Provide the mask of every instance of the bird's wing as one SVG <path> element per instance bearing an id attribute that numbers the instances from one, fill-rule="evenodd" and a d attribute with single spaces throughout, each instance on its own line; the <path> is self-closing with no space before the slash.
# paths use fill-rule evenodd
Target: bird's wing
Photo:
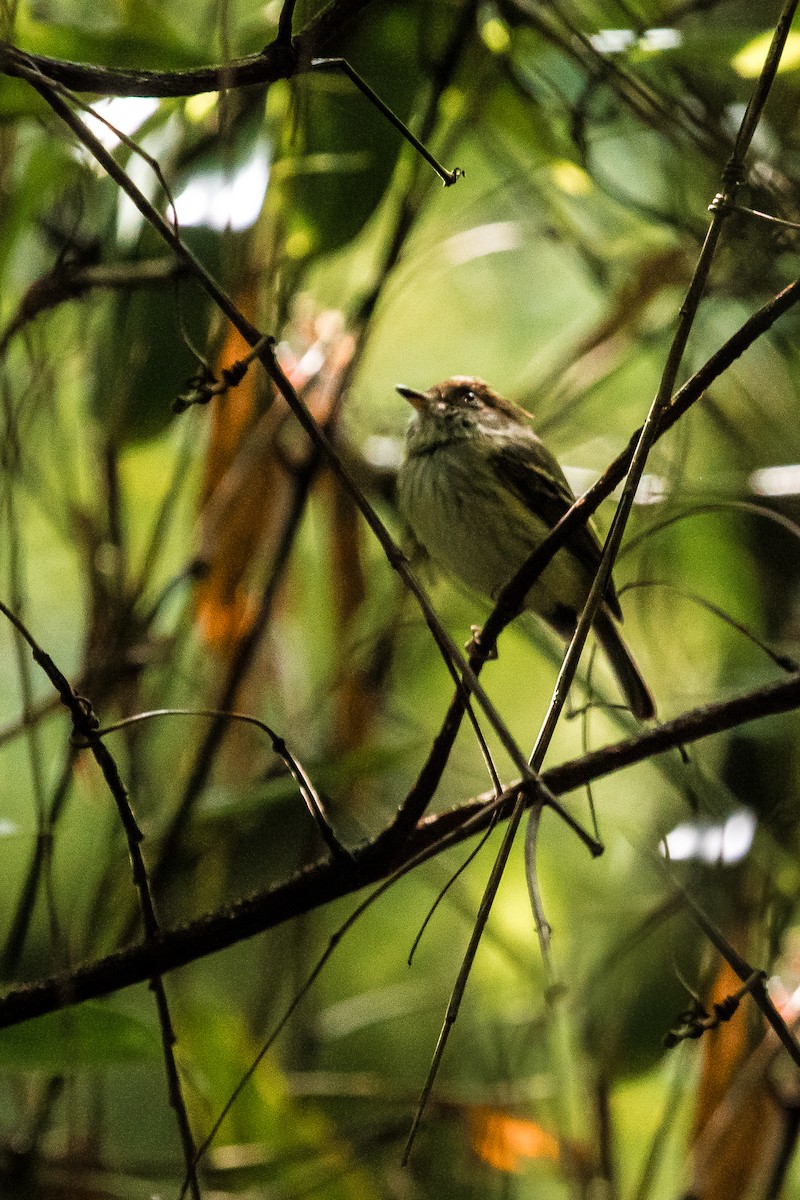
<path id="1" fill-rule="evenodd" d="M 535 434 L 521 446 L 506 444 L 503 450 L 492 454 L 491 464 L 499 479 L 528 508 L 552 528 L 574 503 L 575 497 L 556 459 Z M 588 523 L 573 531 L 568 540 L 568 549 L 591 575 L 595 575 L 601 556 L 602 548 L 592 525 Z M 621 620 L 621 611 L 612 580 L 609 581 L 604 600 L 614 615 Z"/>

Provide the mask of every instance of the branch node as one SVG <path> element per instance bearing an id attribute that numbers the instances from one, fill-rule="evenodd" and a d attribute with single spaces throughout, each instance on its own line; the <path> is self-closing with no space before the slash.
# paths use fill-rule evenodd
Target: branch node
<path id="1" fill-rule="evenodd" d="M 296 73 L 299 60 L 299 55 L 296 43 L 296 39 L 284 36 L 281 30 L 274 40 L 262 48 L 261 55 L 271 59 L 278 78 L 290 78 Z"/>
<path id="2" fill-rule="evenodd" d="M 487 652 L 484 648 L 482 641 L 482 629 L 480 625 L 475 624 L 470 627 L 471 637 L 465 644 L 465 651 L 470 655 L 474 650 L 480 653 L 484 661 L 496 661 L 499 656 L 496 644 L 490 644 Z"/>
<path id="3" fill-rule="evenodd" d="M 451 186 L 457 182 L 459 178 L 464 178 L 466 173 L 464 169 L 457 167 L 449 171 L 446 171 L 443 177 L 443 186 L 446 188 Z"/>
<path id="4" fill-rule="evenodd" d="M 87 749 L 91 744 L 91 734 L 99 729 L 100 723 L 88 699 L 74 692 L 70 706 L 73 723 L 73 727 L 70 736 L 70 744 L 77 749 Z"/>
<path id="5" fill-rule="evenodd" d="M 745 165 L 741 158 L 734 153 L 724 167 L 722 173 L 722 181 L 723 187 L 726 197 L 731 196 L 735 193 L 745 174 Z"/>

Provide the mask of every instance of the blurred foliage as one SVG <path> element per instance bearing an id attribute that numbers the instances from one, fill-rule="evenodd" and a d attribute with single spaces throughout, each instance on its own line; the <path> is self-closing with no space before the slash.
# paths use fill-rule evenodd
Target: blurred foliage
<path id="1" fill-rule="evenodd" d="M 466 176 L 448 189 L 340 72 L 303 72 L 289 83 L 178 100 L 97 102 L 161 170 L 99 126 L 123 166 L 165 213 L 174 200 L 180 234 L 259 328 L 274 335 L 283 368 L 391 530 L 402 537 L 392 486 L 408 414 L 393 385 L 424 387 L 453 373 L 479 374 L 528 407 L 581 492 L 641 424 L 656 388 L 733 139 L 780 9 L 772 0 L 502 0 L 368 5 L 332 34 L 324 54 L 344 57 L 444 162 Z M 213 1195 L 355 1197 L 727 1197 L 798 1195 L 796 1070 L 779 1054 L 747 997 L 730 1024 L 666 1052 L 663 1039 L 700 1000 L 708 1008 L 737 987 L 670 885 L 677 878 L 748 961 L 767 971 L 788 1017 L 800 978 L 797 720 L 794 714 L 753 723 L 609 777 L 566 802 L 588 828 L 595 813 L 605 853 L 596 861 L 551 812 L 543 820 L 536 860 L 557 984 L 543 969 L 528 898 L 522 847 L 515 847 L 409 1170 L 398 1166 L 411 1118 L 500 832 L 444 893 L 408 970 L 406 960 L 422 922 L 469 851 L 449 851 L 399 882 L 355 923 L 237 1099 L 205 1158 L 200 1179 Z M 256 367 L 224 395 L 177 415 L 174 404 L 241 359 L 246 348 L 27 83 L 0 78 L 0 335 L 2 398 L 0 593 L 107 724 L 154 708 L 237 708 L 270 724 L 307 769 L 342 840 L 353 845 L 381 831 L 415 779 L 451 697 L 452 683 L 421 619 L 358 514 Z M 629 637 L 665 719 L 780 676 L 772 653 L 800 657 L 799 313 L 790 310 L 656 446 L 616 572 Z M 4 989 L 93 959 L 138 936 L 136 907 L 118 814 L 93 762 L 75 749 L 47 682 L 6 624 L 0 632 L 0 956 Z M 0 1033 L 0 1195 L 9 1197 L 177 1195 L 184 1168 L 164 1080 L 152 994 L 144 986 Z M 213 718 L 170 716 L 108 735 L 141 826 L 160 917 L 167 928 L 286 878 L 323 851 L 295 785 L 261 731 L 235 724 L 217 738 Z M 355 901 L 338 902 L 171 974 L 166 980 L 190 1120 L 200 1142 Z M 32 53 L 166 71 L 254 54 L 276 35 L 280 5 L 22 0 L 0 8 L 3 36 Z M 738 213 L 729 218 L 683 367 L 688 375 L 799 270 L 796 233 Z M 757 134 L 741 203 L 800 221 L 800 30 L 795 30 Z M 559 646 L 525 621 L 506 632 L 484 680 L 523 749 L 532 744 L 555 678 Z M 558 727 L 548 765 L 633 732 L 599 658 L 575 692 L 594 703 Z M 489 787 L 475 737 L 464 727 L 434 802 L 442 810 Z M 422 575 L 447 626 L 461 643 L 487 607 L 429 572 Z M 295 32 L 320 9 L 300 0 Z M 489 736 L 503 779 L 514 774 Z"/>

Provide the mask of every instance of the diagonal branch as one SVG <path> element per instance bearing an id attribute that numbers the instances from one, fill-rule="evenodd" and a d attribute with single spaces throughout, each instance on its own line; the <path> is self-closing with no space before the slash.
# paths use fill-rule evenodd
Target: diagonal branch
<path id="1" fill-rule="evenodd" d="M 477 798 L 452 810 L 425 818 L 399 847 L 386 831 L 355 854 L 353 866 L 345 868 L 341 861 L 326 860 L 307 866 L 290 879 L 171 931 L 159 933 L 152 941 L 127 948 L 72 971 L 15 989 L 0 999 L 0 1029 L 72 1004 L 103 996 L 190 963 L 384 879 L 408 862 L 422 863 L 482 831 L 494 820 L 508 818 L 521 792 L 528 807 L 537 802 L 536 794 L 525 781 L 510 785 L 495 804 L 493 796 Z M 541 779 L 553 795 L 563 796 L 581 786 L 668 751 L 753 720 L 800 708 L 800 673 L 787 680 L 743 693 L 731 699 L 699 708 L 626 739 L 544 771 Z"/>
<path id="2" fill-rule="evenodd" d="M 26 69 L 20 71 L 126 194 L 157 233 L 173 250 L 213 301 L 246 341 L 255 349 L 264 368 L 314 446 L 350 495 L 379 543 L 390 564 L 398 573 L 420 607 L 433 637 L 451 674 L 457 671 L 482 708 L 499 739 L 517 769 L 532 780 L 536 778 L 515 740 L 459 649 L 437 616 L 426 593 L 417 580 L 406 557 L 395 542 L 384 523 L 351 475 L 330 439 L 298 395 L 277 361 L 272 342 L 249 322 L 231 298 L 181 239 L 177 231 L 147 199 L 110 153 L 72 110 L 60 92 L 35 70 Z M 597 848 L 594 840 L 577 829 L 575 821 L 567 818 L 592 851 Z M 558 810 L 558 804 L 543 790 L 539 799 Z M 229 708 L 231 703 L 222 703 L 221 708 Z"/>
<path id="3" fill-rule="evenodd" d="M 32 68 L 46 79 L 77 92 L 100 93 L 111 96 L 150 97 L 164 98 L 190 96 L 218 90 L 267 85 L 311 68 L 311 59 L 322 50 L 342 27 L 369 4 L 370 0 L 334 0 L 311 20 L 295 38 L 287 42 L 284 28 L 261 53 L 216 66 L 165 72 L 104 67 L 99 65 L 80 63 L 29 53 L 7 42 L 0 42 L 0 73 L 24 79 Z"/>
<path id="4" fill-rule="evenodd" d="M 0 610 L 27 644 L 35 661 L 41 668 L 70 714 L 73 725 L 73 741 L 76 747 L 88 749 L 96 761 L 115 803 L 126 839 L 134 885 L 136 889 L 147 943 L 151 944 L 159 935 L 160 929 L 152 897 L 141 845 L 143 839 L 115 760 L 100 737 L 98 721 L 88 700 L 77 694 L 49 654 L 40 647 L 26 626 L 1 600 Z M 167 1079 L 170 1104 L 174 1109 L 193 1197 L 199 1200 L 200 1192 L 194 1165 L 195 1147 L 181 1086 L 174 1050 L 176 1038 L 163 982 L 159 973 L 152 973 L 147 977 L 156 1002 Z"/>
<path id="5" fill-rule="evenodd" d="M 587 521 L 625 476 L 642 431 L 641 426 L 631 437 L 628 444 L 590 489 L 574 503 L 502 590 L 493 610 L 482 629 L 479 643 L 470 650 L 469 665 L 477 676 L 496 647 L 499 636 L 521 611 L 522 599 L 559 550 L 579 527 Z M 734 362 L 800 300 L 800 282 L 798 278 L 755 312 L 676 393 L 660 420 L 657 437 L 662 437 Z M 422 770 L 397 813 L 392 829 L 399 840 L 422 817 L 435 791 L 458 731 L 463 714 L 462 695 L 456 693 Z"/>

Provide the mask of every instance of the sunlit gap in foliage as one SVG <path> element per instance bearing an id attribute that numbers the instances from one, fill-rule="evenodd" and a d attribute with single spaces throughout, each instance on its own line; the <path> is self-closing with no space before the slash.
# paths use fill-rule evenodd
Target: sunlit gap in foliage
<path id="1" fill-rule="evenodd" d="M 590 38 L 591 46 L 601 54 L 618 54 L 634 48 L 640 51 L 653 52 L 676 49 L 682 44 L 682 33 L 677 29 L 666 27 L 658 27 L 646 30 L 642 35 L 631 29 L 610 29 L 602 30 Z"/>
<path id="2" fill-rule="evenodd" d="M 175 203 L 179 224 L 183 226 L 205 226 L 221 232 L 225 230 L 242 231 L 254 224 L 262 208 L 269 177 L 269 159 L 267 143 L 259 141 L 249 159 L 233 173 L 217 170 L 201 173 L 191 180 L 177 197 Z"/>
<path id="3" fill-rule="evenodd" d="M 664 477 L 651 473 L 645 473 L 642 477 L 636 492 L 635 501 L 636 505 L 650 505 L 664 502 L 669 496 L 669 483 Z M 577 467 L 564 464 L 563 469 L 569 483 L 576 495 L 580 496 L 595 484 L 598 477 L 597 471 L 591 468 Z M 614 492 L 618 495 L 621 490 L 622 484 Z"/>
<path id="4" fill-rule="evenodd" d="M 781 496 L 792 495 L 800 493 L 800 464 L 787 464 L 761 468 L 751 474 L 748 481 L 751 489 L 754 493 L 764 496 Z"/>
<path id="5" fill-rule="evenodd" d="M 741 809 L 729 816 L 724 823 L 690 822 L 680 824 L 666 836 L 666 850 L 662 849 L 662 854 L 674 861 L 696 860 L 710 864 L 718 863 L 730 866 L 743 860 L 751 849 L 756 827 L 756 819 L 753 813 L 746 809 Z"/>
<path id="6" fill-rule="evenodd" d="M 204 226 L 217 231 L 242 231 L 253 225 L 262 208 L 269 177 L 270 148 L 267 140 L 260 137 L 246 160 L 234 171 L 217 169 L 197 173 L 175 198 L 178 224 L 187 227 Z M 113 150 L 122 143 L 119 135 L 132 137 L 159 108 L 159 100 L 152 98 L 116 97 L 93 105 L 94 115 L 85 115 L 86 123 L 107 149 Z M 123 240 L 130 240 L 137 235 L 141 225 L 141 217 L 132 206 L 122 200 L 118 230 Z M 141 188 L 152 198 L 156 182 L 146 162 L 132 160 L 127 169 Z M 202 104 L 187 105 L 187 114 L 195 121 L 206 114 L 215 92 L 191 99 Z M 168 125 L 158 131 L 157 145 L 150 145 L 152 139 L 148 135 L 147 150 L 157 155 L 165 151 L 174 131 Z M 87 157 L 90 166 L 94 162 Z"/>
<path id="7" fill-rule="evenodd" d="M 159 100 L 151 97 L 116 97 L 99 101 L 92 106 L 94 115 L 86 114 L 85 121 L 90 130 L 108 150 L 113 150 L 122 142 L 116 131 L 130 137 L 155 113 L 159 106 Z"/>
<path id="8" fill-rule="evenodd" d="M 800 494 L 800 464 L 789 463 L 759 468 L 749 475 L 747 481 L 748 490 L 755 495 L 767 497 L 790 496 Z M 670 485 L 664 477 L 653 473 L 647 473 L 642 476 L 635 498 L 636 505 L 660 504 L 670 498 Z M 596 482 L 597 472 L 592 469 L 565 465 L 564 470 L 570 484 L 577 495 L 581 494 Z"/>

